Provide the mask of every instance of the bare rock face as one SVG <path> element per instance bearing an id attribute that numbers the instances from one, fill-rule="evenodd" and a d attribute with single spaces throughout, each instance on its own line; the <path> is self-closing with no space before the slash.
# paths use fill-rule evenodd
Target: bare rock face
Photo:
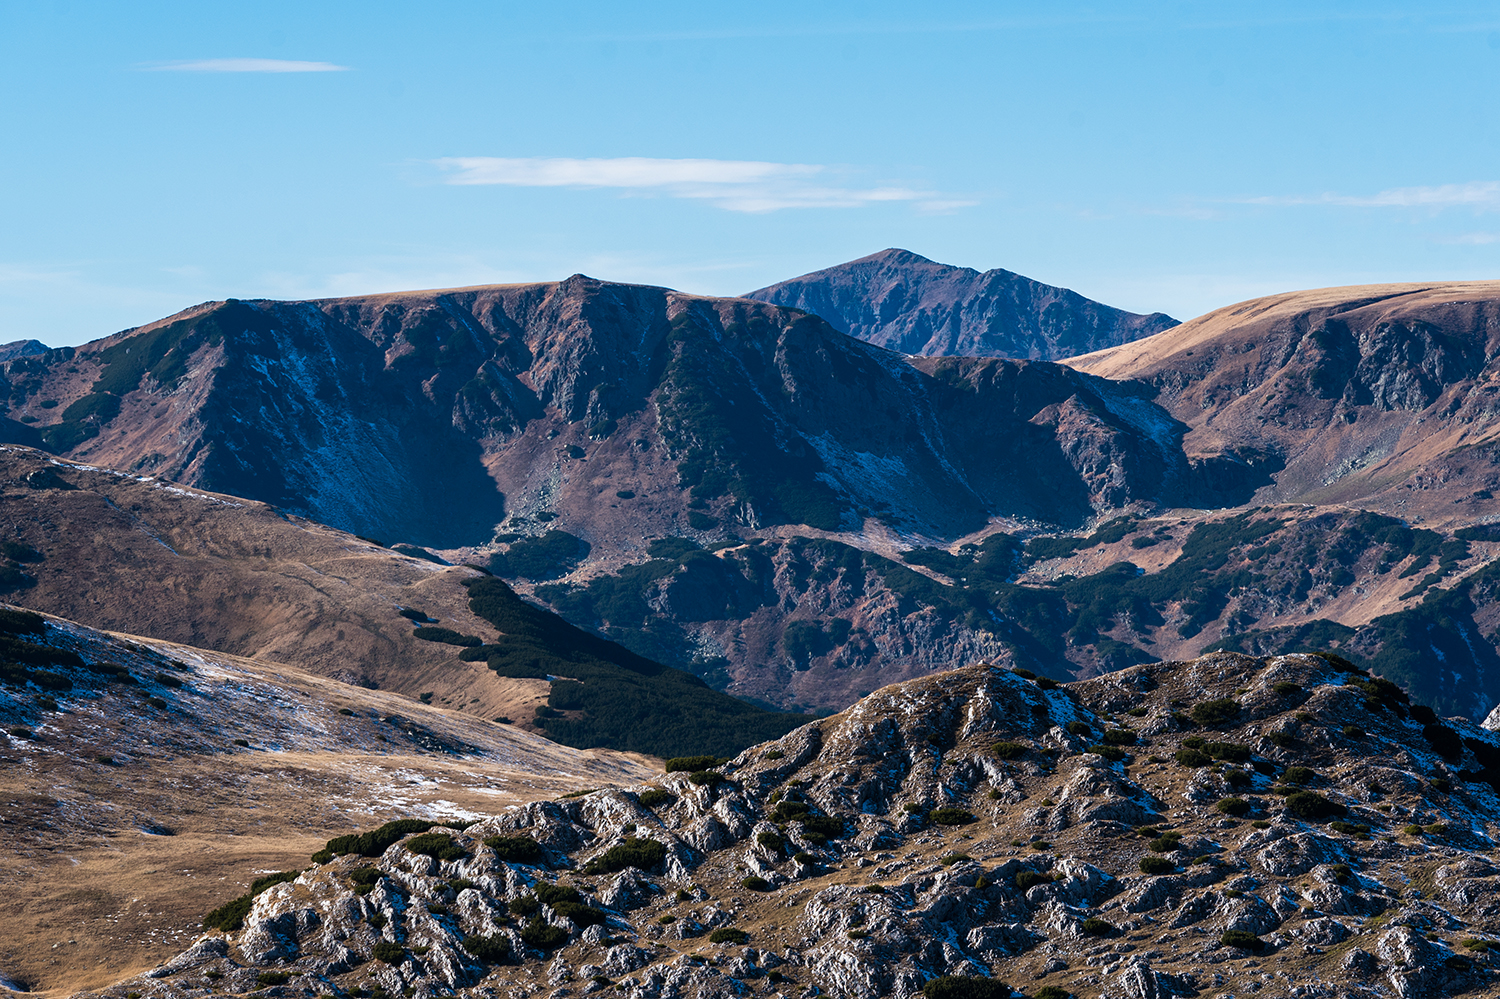
<path id="1" fill-rule="evenodd" d="M 1493 984 L 1488 964 L 1470 956 L 1492 922 L 1490 830 L 1500 813 L 1491 734 L 1454 719 L 1448 759 L 1433 751 L 1430 726 L 1348 694 L 1369 677 L 1320 656 L 1249 657 L 1221 653 L 1184 663 L 1152 664 L 1055 688 L 987 663 L 880 690 L 844 712 L 747 751 L 715 772 L 662 774 L 645 806 L 646 785 L 604 788 L 572 799 L 521 806 L 463 827 L 438 826 L 393 843 L 378 857 L 335 856 L 258 895 L 241 929 L 205 938 L 177 960 L 110 991 L 168 999 L 187 977 L 215 973 L 240 992 L 284 973 L 286 996 L 359 989 L 484 997 L 537 991 L 719 997 L 819 992 L 868 999 L 918 996 L 934 977 L 976 977 L 1125 999 L 1216 994 L 1231 982 L 1261 982 L 1299 997 L 1342 996 L 1379 978 L 1395 994 L 1416 999 Z M 1244 795 L 1196 805 L 1181 792 L 1210 771 Z M 1106 755 L 1077 731 L 1111 731 L 1130 752 Z M 1257 740 L 1257 732 L 1296 719 L 1297 741 Z M 1148 736 L 1126 727 L 1174 705 Z M 1370 772 L 1383 772 L 1380 793 L 1370 791 Z"/>
<path id="2" fill-rule="evenodd" d="M 1176 325 L 1176 321 L 1162 314 L 1137 315 L 1095 303 L 1071 291 L 1046 285 L 1005 270 L 979 271 L 939 264 L 906 250 L 891 249 L 747 293 L 744 297 L 812 312 L 852 336 L 911 355 L 990 356 L 1056 360 L 1136 340 Z"/>

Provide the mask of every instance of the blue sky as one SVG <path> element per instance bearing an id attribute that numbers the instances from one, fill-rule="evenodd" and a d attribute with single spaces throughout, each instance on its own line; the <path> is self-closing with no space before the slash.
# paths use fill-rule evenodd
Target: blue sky
<path id="1" fill-rule="evenodd" d="M 81 343 L 206 300 L 230 297 L 296 298 L 587 275 L 729 295 L 895 245 L 972 268 L 1005 267 L 1124 308 L 1189 316 L 1254 295 L 1333 284 L 1495 276 L 1500 259 L 1500 9 L 1492 4 L 1268 3 L 1101 4 L 687 3 L 49 3 L 0 1 L 0 341 L 32 336 L 53 345 Z"/>

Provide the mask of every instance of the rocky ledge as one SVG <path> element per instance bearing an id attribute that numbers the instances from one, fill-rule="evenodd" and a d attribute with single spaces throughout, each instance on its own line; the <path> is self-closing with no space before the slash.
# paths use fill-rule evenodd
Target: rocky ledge
<path id="1" fill-rule="evenodd" d="M 110 996 L 185 997 L 262 989 L 265 996 L 774 996 L 1067 996 L 1147 997 L 1256 994 L 1303 997 L 1492 994 L 1498 980 L 1489 954 L 1500 942 L 1496 849 L 1500 745 L 1490 732 L 1410 703 L 1403 691 L 1331 655 L 1245 656 L 1221 652 L 1187 662 L 1150 664 L 1067 685 L 983 664 L 881 689 L 847 710 L 725 761 L 683 760 L 656 782 L 523 806 L 465 827 L 407 823 L 333 840 L 308 869 L 257 881 L 254 894 L 210 915 L 214 929 L 173 961 L 106 991 Z"/>

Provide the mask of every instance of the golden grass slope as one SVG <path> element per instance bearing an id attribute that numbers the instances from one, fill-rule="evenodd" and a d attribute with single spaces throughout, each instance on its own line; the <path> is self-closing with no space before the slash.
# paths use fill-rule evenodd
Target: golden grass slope
<path id="1" fill-rule="evenodd" d="M 433 702 L 483 717 L 529 718 L 546 691 L 495 676 L 484 664 L 459 663 L 454 646 L 418 640 L 399 608 L 417 607 L 457 632 L 493 639 L 494 628 L 470 613 L 461 580 L 477 575 L 475 570 L 404 556 L 319 524 L 285 514 L 266 504 L 179 486 L 159 479 L 69 462 L 26 448 L 0 445 L 0 537 L 36 547 L 46 558 L 26 567 L 37 585 L 8 595 L 13 603 L 87 624 L 295 666 L 307 672 L 410 695 L 433 692 Z"/>
<path id="2" fill-rule="evenodd" d="M 93 662 L 107 660 L 129 668 L 140 684 L 104 683 L 77 672 L 73 691 L 55 694 L 56 710 L 37 692 L 1 687 L 0 819 L 0 977 L 33 991 L 60 994 L 103 985 L 155 965 L 197 936 L 204 913 L 241 893 L 260 874 L 303 867 L 327 838 L 402 817 L 480 817 L 526 802 L 588 788 L 646 781 L 659 771 L 653 760 L 612 751 L 571 749 L 519 730 L 273 664 L 155 641 L 105 634 L 57 621 L 49 637 Z M 168 659 L 187 666 L 167 673 L 183 683 L 178 689 L 153 681 Z"/>
<path id="3" fill-rule="evenodd" d="M 1157 388 L 1157 401 L 1186 426 L 1184 447 L 1189 455 L 1276 455 L 1286 466 L 1257 496 L 1256 502 L 1301 502 L 1354 505 L 1436 525 L 1479 520 L 1500 511 L 1484 493 L 1497 484 L 1491 452 L 1500 438 L 1500 370 L 1490 362 L 1500 349 L 1500 281 L 1372 285 L 1321 289 L 1271 296 L 1225 307 L 1143 340 L 1065 361 L 1077 370 L 1114 379 L 1139 379 Z"/>

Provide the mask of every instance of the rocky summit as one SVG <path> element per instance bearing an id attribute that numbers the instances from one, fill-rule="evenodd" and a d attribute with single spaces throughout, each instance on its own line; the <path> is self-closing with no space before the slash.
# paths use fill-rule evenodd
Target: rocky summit
<path id="1" fill-rule="evenodd" d="M 1248 656 L 1221 652 L 1186 662 L 1147 664 L 1064 685 L 985 663 L 882 689 L 846 710 L 726 760 L 676 759 L 657 780 L 520 805 L 469 824 L 395 823 L 332 838 L 304 869 L 265 876 L 206 916 L 207 932 L 172 960 L 103 994 L 167 999 L 268 988 L 267 995 L 728 997 L 754 995 L 1131 997 L 1257 994 L 1304 997 L 1442 996 L 1496 989 L 1496 838 L 1500 836 L 1500 740 L 1464 719 L 1446 719 L 1335 655 Z"/>
<path id="2" fill-rule="evenodd" d="M 1177 321 L 1161 313 L 1140 315 L 1109 307 L 1064 288 L 1048 285 L 1004 269 L 981 271 L 937 263 L 910 251 L 894 248 L 747 293 L 743 297 L 801 309 L 820 316 L 842 332 L 906 354 L 941 356 L 994 356 L 1053 361 L 1141 339 L 1175 326 Z"/>

